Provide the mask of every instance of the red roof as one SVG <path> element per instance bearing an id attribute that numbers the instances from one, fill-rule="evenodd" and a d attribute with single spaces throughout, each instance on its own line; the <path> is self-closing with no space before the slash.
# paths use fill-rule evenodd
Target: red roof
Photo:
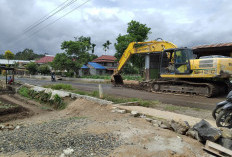
<path id="1" fill-rule="evenodd" d="M 35 62 L 37 63 L 45 63 L 52 62 L 54 58 L 54 56 L 46 56 L 42 58 L 40 58 L 40 59 Z"/>
<path id="2" fill-rule="evenodd" d="M 116 62 L 116 58 L 113 56 L 107 55 L 103 55 L 93 60 L 92 62 Z"/>
<path id="3" fill-rule="evenodd" d="M 220 43 L 218 44 L 205 45 L 197 46 L 193 47 L 193 49 L 207 48 L 212 48 L 219 47 L 223 47 L 232 46 L 232 43 Z"/>

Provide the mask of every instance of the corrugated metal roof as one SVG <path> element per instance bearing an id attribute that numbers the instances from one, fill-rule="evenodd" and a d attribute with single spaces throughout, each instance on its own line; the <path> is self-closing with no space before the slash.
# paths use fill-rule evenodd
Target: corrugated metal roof
<path id="1" fill-rule="evenodd" d="M 116 60 L 117 59 L 113 56 L 107 55 L 103 55 L 93 60 L 92 62 L 115 62 Z"/>
<path id="2" fill-rule="evenodd" d="M 92 62 L 88 62 L 89 65 L 96 69 L 107 69 L 105 67 L 97 63 Z"/>
<path id="3" fill-rule="evenodd" d="M 216 44 L 206 45 L 196 46 L 191 49 L 198 49 L 205 48 L 209 48 L 222 47 L 227 47 L 231 46 L 232 48 L 232 42 L 228 43 L 222 43 Z"/>
<path id="4" fill-rule="evenodd" d="M 85 65 L 84 65 L 80 68 L 83 69 L 89 69 L 89 67 Z"/>
<path id="5" fill-rule="evenodd" d="M 25 64 L 30 62 L 34 62 L 34 60 L 30 61 L 26 60 L 9 60 L 9 64 L 11 65 L 17 63 L 25 63 Z M 0 64 L 8 64 L 8 60 L 6 59 L 0 59 Z"/>

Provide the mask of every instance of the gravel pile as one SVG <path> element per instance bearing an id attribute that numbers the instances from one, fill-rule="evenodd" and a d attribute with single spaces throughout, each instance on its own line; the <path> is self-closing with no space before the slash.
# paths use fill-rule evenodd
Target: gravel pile
<path id="1" fill-rule="evenodd" d="M 71 156 L 79 156 L 83 157 L 92 156 L 104 156 L 109 154 L 113 150 L 121 144 L 117 135 L 108 134 L 97 134 L 99 135 L 89 133 L 83 128 L 89 123 L 93 123 L 89 120 L 84 118 L 73 118 L 71 119 L 63 119 L 35 125 L 31 125 L 24 127 L 19 128 L 21 129 L 10 131 L 0 131 L 0 154 L 11 155 L 21 151 L 27 153 L 28 155 L 32 155 L 36 153 L 43 156 L 44 155 L 58 156 L 62 153 L 64 149 L 71 148 L 75 151 Z"/>

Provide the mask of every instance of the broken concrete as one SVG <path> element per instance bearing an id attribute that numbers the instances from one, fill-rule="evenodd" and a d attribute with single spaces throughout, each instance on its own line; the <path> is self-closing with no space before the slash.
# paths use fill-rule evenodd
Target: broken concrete
<path id="1" fill-rule="evenodd" d="M 131 111 L 131 115 L 135 117 L 138 117 L 140 115 L 138 111 Z"/>
<path id="2" fill-rule="evenodd" d="M 232 140 L 230 139 L 225 138 L 221 138 L 217 140 L 219 141 L 215 142 L 217 143 L 228 149 L 232 150 Z"/>
<path id="3" fill-rule="evenodd" d="M 127 113 L 126 112 L 126 110 L 116 110 L 116 112 L 123 114 Z"/>
<path id="4" fill-rule="evenodd" d="M 221 134 L 221 131 L 211 126 L 207 121 L 203 120 L 201 120 L 201 121 L 193 126 L 193 129 L 197 131 L 199 136 L 199 139 L 198 140 L 202 142 L 206 142 L 204 141 L 208 140 L 213 142 L 220 138 Z"/>
<path id="5" fill-rule="evenodd" d="M 187 132 L 190 127 L 187 121 L 184 121 L 180 120 L 177 122 L 173 120 L 171 120 L 170 124 L 174 131 L 178 133 L 183 135 Z"/>
<path id="6" fill-rule="evenodd" d="M 224 128 L 220 127 L 222 128 L 220 128 L 221 132 L 223 138 L 231 139 L 232 141 L 232 129 Z"/>

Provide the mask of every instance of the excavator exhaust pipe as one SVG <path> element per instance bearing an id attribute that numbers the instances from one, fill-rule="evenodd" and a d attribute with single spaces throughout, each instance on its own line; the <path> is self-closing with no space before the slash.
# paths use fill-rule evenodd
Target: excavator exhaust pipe
<path id="1" fill-rule="evenodd" d="M 123 85 L 123 80 L 121 75 L 119 74 L 115 74 L 117 75 L 113 75 L 113 81 L 112 82 L 116 85 Z"/>

